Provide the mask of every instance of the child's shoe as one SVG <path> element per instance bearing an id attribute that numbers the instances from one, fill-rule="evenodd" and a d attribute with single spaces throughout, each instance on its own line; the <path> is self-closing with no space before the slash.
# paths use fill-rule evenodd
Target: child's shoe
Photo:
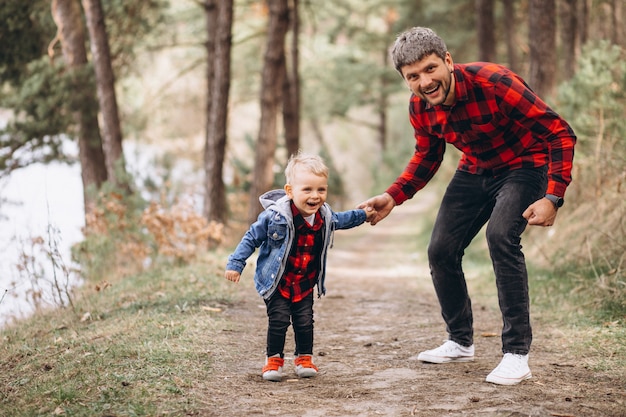
<path id="1" fill-rule="evenodd" d="M 272 381 L 277 382 L 281 381 L 282 377 L 282 370 L 284 363 L 284 359 L 279 356 L 281 355 L 277 355 L 270 357 L 266 358 L 266 363 L 262 370 L 263 374 L 262 375 L 264 380 Z"/>
<path id="2" fill-rule="evenodd" d="M 294 362 L 296 370 L 296 374 L 301 378 L 306 378 L 313 377 L 318 373 L 318 369 L 312 362 L 312 357 L 309 355 L 303 355 L 295 358 Z"/>

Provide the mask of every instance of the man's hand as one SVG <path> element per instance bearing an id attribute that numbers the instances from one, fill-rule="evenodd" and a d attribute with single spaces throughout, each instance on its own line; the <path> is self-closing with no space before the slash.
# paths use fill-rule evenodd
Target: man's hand
<path id="1" fill-rule="evenodd" d="M 557 213 L 557 209 L 551 201 L 544 197 L 529 206 L 522 215 L 528 222 L 529 225 L 535 225 L 547 227 L 554 224 Z"/>
<path id="2" fill-rule="evenodd" d="M 391 196 L 387 193 L 384 193 L 377 196 L 371 198 L 360 204 L 357 208 L 368 210 L 368 208 L 373 209 L 376 213 L 376 215 L 371 217 L 369 215 L 367 221 L 374 225 L 381 221 L 392 211 L 395 206 L 395 202 Z"/>

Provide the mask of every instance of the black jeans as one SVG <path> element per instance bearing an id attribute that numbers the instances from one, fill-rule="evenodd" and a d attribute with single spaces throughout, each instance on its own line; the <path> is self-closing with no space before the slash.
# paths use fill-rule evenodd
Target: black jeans
<path id="1" fill-rule="evenodd" d="M 446 191 L 436 220 L 428 250 L 428 254 L 432 278 L 450 339 L 464 346 L 473 345 L 473 320 L 471 304 L 462 267 L 462 259 L 465 250 L 487 221 L 486 236 L 495 275 L 500 309 L 503 321 L 502 338 L 502 349 L 504 353 L 528 354 L 532 340 L 532 332 L 529 314 L 528 276 L 521 244 L 521 235 L 528 222 L 521 216 L 528 206 L 543 196 L 547 185 L 547 167 L 526 169 L 516 169 L 499 176 L 475 175 L 460 171 L 456 172 Z"/>
<path id="2" fill-rule="evenodd" d="M 312 292 L 302 300 L 294 303 L 282 296 L 277 289 L 274 294 L 267 300 L 265 300 L 269 322 L 267 334 L 267 350 L 266 352 L 268 357 L 278 354 L 284 358 L 284 348 L 287 330 L 292 320 L 295 340 L 295 355 L 312 355 L 313 351 L 313 330 L 314 326 L 313 311 L 314 294 Z"/>

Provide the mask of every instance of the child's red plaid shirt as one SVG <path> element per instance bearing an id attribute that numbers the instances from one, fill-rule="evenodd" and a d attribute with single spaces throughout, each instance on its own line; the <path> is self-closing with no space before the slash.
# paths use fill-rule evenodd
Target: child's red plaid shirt
<path id="1" fill-rule="evenodd" d="M 290 251 L 286 267 L 285 273 L 278 286 L 278 290 L 282 296 L 294 302 L 300 301 L 312 292 L 318 277 L 320 266 L 320 257 L 322 248 L 323 236 L 322 237 L 324 223 L 319 211 L 315 215 L 315 219 L 313 225 L 309 225 L 304 219 L 292 201 L 291 206 L 294 221 L 295 233 L 294 243 Z"/>

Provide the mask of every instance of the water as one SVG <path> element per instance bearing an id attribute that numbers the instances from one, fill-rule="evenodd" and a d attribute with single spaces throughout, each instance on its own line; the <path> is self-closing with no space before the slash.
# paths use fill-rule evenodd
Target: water
<path id="1" fill-rule="evenodd" d="M 32 314 L 34 308 L 28 297 L 35 290 L 43 290 L 43 305 L 52 307 L 56 305 L 52 296 L 54 292 L 49 285 L 55 271 L 47 255 L 53 251 L 48 244 L 51 238 L 58 241 L 58 252 L 64 264 L 71 266 L 71 246 L 83 239 L 84 214 L 83 191 L 79 164 L 69 165 L 57 163 L 45 164 L 35 164 L 14 172 L 7 178 L 0 180 L 0 287 L 0 328 L 15 318 L 22 318 Z M 123 145 L 128 170 L 138 183 L 149 177 L 159 190 L 163 188 L 164 174 L 158 161 L 164 151 L 161 147 L 127 141 Z M 203 174 L 192 162 L 184 158 L 177 158 L 168 174 L 180 194 L 191 196 L 197 207 L 201 207 Z M 20 272 L 18 268 L 21 253 L 32 255 L 36 258 L 35 264 L 41 268 L 47 280 L 39 280 L 44 284 L 44 288 L 34 288 L 28 273 Z M 31 240 L 37 236 L 45 239 L 44 245 L 31 250 Z M 66 154 L 78 154 L 75 144 L 68 140 Z M 80 285 L 80 280 L 75 276 L 70 285 Z M 65 283 L 66 278 L 57 274 L 60 282 Z M 148 200 L 155 196 L 143 195 Z"/>
<path id="2" fill-rule="evenodd" d="M 83 195 L 80 168 L 77 164 L 72 166 L 58 163 L 52 163 L 47 165 L 37 164 L 15 171 L 7 178 L 0 181 L 0 194 L 2 201 L 0 205 L 0 299 L 0 327 L 15 318 L 25 317 L 34 311 L 33 304 L 26 301 L 26 296 L 34 290 L 44 290 L 42 301 L 44 306 L 54 304 L 48 292 L 48 285 L 41 281 L 43 288 L 33 287 L 29 274 L 18 269 L 18 264 L 24 264 L 19 260 L 22 253 L 34 256 L 35 260 L 32 264 L 35 270 L 39 270 L 47 279 L 52 280 L 54 270 L 52 264 L 43 251 L 57 251 L 64 263 L 70 265 L 70 246 L 82 239 L 81 229 L 84 223 Z M 45 239 L 43 244 L 32 246 L 32 239 L 39 237 Z M 58 243 L 52 248 L 48 245 L 50 235 Z M 61 282 L 66 278 L 57 275 Z"/>

